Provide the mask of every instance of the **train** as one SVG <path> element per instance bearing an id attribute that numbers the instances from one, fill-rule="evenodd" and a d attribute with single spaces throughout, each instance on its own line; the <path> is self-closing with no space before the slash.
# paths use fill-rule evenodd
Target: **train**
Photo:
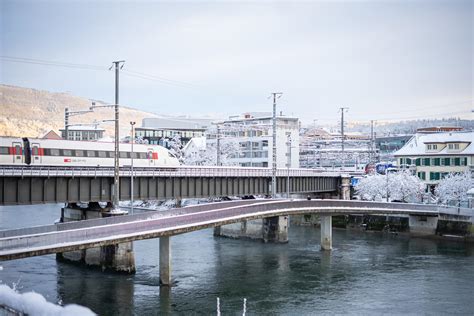
<path id="1" fill-rule="evenodd" d="M 66 140 L 5 137 L 0 137 L 0 165 L 42 166 L 101 167 L 114 167 L 115 145 L 113 142 L 87 141 L 78 141 Z M 176 167 L 180 165 L 179 160 L 168 150 L 162 146 L 143 144 L 133 144 L 133 167 Z M 119 163 L 121 167 L 132 165 L 132 147 L 130 143 L 119 143 Z"/>

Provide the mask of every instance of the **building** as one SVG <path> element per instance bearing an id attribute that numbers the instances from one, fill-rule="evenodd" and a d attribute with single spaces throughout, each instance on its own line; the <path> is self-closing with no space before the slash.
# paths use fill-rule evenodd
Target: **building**
<path id="1" fill-rule="evenodd" d="M 103 138 L 105 130 L 97 127 L 98 126 L 82 126 L 72 126 L 68 127 L 68 137 L 66 137 L 66 133 L 65 129 L 60 129 L 62 139 L 84 141 L 94 141 Z"/>
<path id="2" fill-rule="evenodd" d="M 146 140 L 151 144 L 158 144 L 168 148 L 168 143 L 167 141 L 177 135 L 181 136 L 181 141 L 183 145 L 187 144 L 192 137 L 205 137 L 205 132 L 211 124 L 212 120 L 208 119 L 190 118 L 177 118 L 144 118 L 142 121 L 142 126 L 135 128 L 135 136 L 138 138 L 142 138 Z"/>
<path id="3" fill-rule="evenodd" d="M 474 172 L 474 132 L 471 131 L 467 132 L 459 131 L 460 132 L 416 133 L 401 149 L 394 153 L 396 159 L 398 164 L 401 168 L 409 168 L 413 170 L 419 178 L 432 188 L 447 174 L 453 172 L 462 172 L 469 171 Z"/>
<path id="4" fill-rule="evenodd" d="M 347 170 L 359 171 L 364 168 L 366 164 L 377 159 L 377 151 L 371 147 L 370 136 L 365 135 L 358 133 L 349 133 L 344 135 L 344 152 L 342 149 L 342 138 L 340 133 L 332 133 L 323 129 L 313 128 L 301 130 L 300 139 L 300 167 L 305 168 L 322 168 L 334 170 L 342 169 Z"/>
<path id="5" fill-rule="evenodd" d="M 212 133 L 208 133 L 208 142 L 212 145 L 216 144 L 218 136 L 221 143 L 227 141 L 238 142 L 239 148 L 239 152 L 232 156 L 228 161 L 244 167 L 272 167 L 273 131 L 273 122 L 272 113 L 266 112 L 249 112 L 238 116 L 232 116 L 227 120 L 217 123 L 217 130 Z M 292 168 L 299 168 L 299 119 L 294 117 L 288 117 L 281 114 L 276 117 L 276 163 L 278 168 L 284 168 L 288 166 Z"/>
<path id="6" fill-rule="evenodd" d="M 54 130 L 51 130 L 43 136 L 42 139 L 48 139 L 59 140 L 63 139 L 62 137 L 57 134 Z"/>
<path id="7" fill-rule="evenodd" d="M 400 149 L 411 139 L 413 135 L 399 135 L 397 136 L 384 136 L 375 138 L 375 146 L 380 156 L 380 160 L 385 161 L 390 161 L 394 159 L 393 154 Z"/>

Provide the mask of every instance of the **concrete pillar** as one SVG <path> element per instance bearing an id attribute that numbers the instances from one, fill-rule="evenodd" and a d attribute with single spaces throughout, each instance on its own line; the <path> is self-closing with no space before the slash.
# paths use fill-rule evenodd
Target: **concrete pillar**
<path id="1" fill-rule="evenodd" d="M 351 179 L 350 175 L 341 175 L 341 182 L 340 195 L 340 199 L 345 200 L 349 200 L 351 199 L 350 192 L 350 185 Z"/>
<path id="2" fill-rule="evenodd" d="M 332 250 L 332 216 L 328 215 L 322 215 L 320 216 L 321 224 L 321 250 Z"/>
<path id="3" fill-rule="evenodd" d="M 275 217 L 265 218 L 263 221 L 262 234 L 262 238 L 264 242 L 282 243 L 288 243 L 288 216 L 277 216 Z"/>
<path id="4" fill-rule="evenodd" d="M 159 246 L 159 262 L 160 280 L 160 284 L 168 286 L 171 285 L 171 252 L 170 237 L 160 237 Z"/>
<path id="5" fill-rule="evenodd" d="M 90 248 L 83 250 L 60 253 L 56 256 L 58 260 L 83 264 L 90 266 L 95 266 L 99 267 L 103 270 L 128 273 L 135 273 L 135 262 L 132 242 L 127 242 L 113 245 Z M 98 203 L 89 203 L 88 208 L 81 208 L 75 204 L 68 205 L 61 210 L 61 217 L 60 222 L 66 222 L 93 219 L 114 216 L 120 216 L 127 213 L 110 213 L 108 207 L 102 209 Z"/>

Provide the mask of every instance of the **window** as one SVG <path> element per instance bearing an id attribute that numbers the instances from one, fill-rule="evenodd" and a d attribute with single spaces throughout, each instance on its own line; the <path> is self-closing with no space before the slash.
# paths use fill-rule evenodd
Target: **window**
<path id="1" fill-rule="evenodd" d="M 437 144 L 433 144 L 433 146 L 432 144 L 433 150 L 437 150 Z"/>
<path id="2" fill-rule="evenodd" d="M 448 144 L 448 149 L 451 150 L 459 150 L 460 148 L 460 147 L 459 143 L 456 143 L 452 144 Z"/>
<path id="3" fill-rule="evenodd" d="M 84 151 L 82 150 L 75 150 L 75 156 L 78 157 L 84 157 Z"/>
<path id="4" fill-rule="evenodd" d="M 460 157 L 456 157 L 455 159 L 454 157 L 454 165 L 456 166 L 460 166 L 461 164 L 460 159 L 461 161 Z"/>
<path id="5" fill-rule="evenodd" d="M 87 153 L 87 157 L 96 157 L 96 152 L 91 150 L 87 150 L 86 153 Z"/>
<path id="6" fill-rule="evenodd" d="M 440 180 L 440 173 L 438 172 L 430 172 L 430 180 Z"/>
<path id="7" fill-rule="evenodd" d="M 0 147 L 0 155 L 8 155 L 9 153 L 9 148 L 7 147 Z"/>
<path id="8" fill-rule="evenodd" d="M 32 149 L 32 155 L 37 155 L 39 154 L 39 150 L 37 146 L 33 146 Z M 0 153 L 1 155 L 1 151 Z"/>
<path id="9" fill-rule="evenodd" d="M 421 159 L 420 158 L 416 158 L 415 160 L 415 164 L 416 166 L 420 166 L 421 164 Z"/>
<path id="10" fill-rule="evenodd" d="M 120 152 L 119 154 L 119 158 L 123 158 L 125 159 L 130 158 L 130 153 L 128 152 Z"/>
<path id="11" fill-rule="evenodd" d="M 110 151 L 108 152 L 107 153 L 108 157 L 111 158 L 115 158 L 115 152 L 114 151 Z"/>
<path id="12" fill-rule="evenodd" d="M 426 172 L 418 172 L 418 178 L 420 178 L 422 180 L 426 180 Z"/>
<path id="13" fill-rule="evenodd" d="M 68 156 L 68 157 L 72 156 L 72 150 L 67 149 L 63 149 L 63 156 Z"/>
<path id="14" fill-rule="evenodd" d="M 59 149 L 50 149 L 50 155 L 53 156 L 59 156 L 60 154 L 60 153 Z"/>
<path id="15" fill-rule="evenodd" d="M 450 166 L 451 164 L 451 158 L 444 158 L 444 165 L 446 166 Z"/>
<path id="16" fill-rule="evenodd" d="M 426 166 L 430 166 L 430 160 L 432 159 L 428 158 L 424 158 L 423 161 L 423 165 Z"/>
<path id="17" fill-rule="evenodd" d="M 436 166 L 440 166 L 440 158 L 434 158 L 433 161 L 433 165 Z"/>
<path id="18" fill-rule="evenodd" d="M 107 156 L 107 155 L 106 151 L 98 151 L 98 156 L 101 158 L 106 158 Z"/>
<path id="19" fill-rule="evenodd" d="M 462 157 L 461 160 L 461 164 L 462 166 L 466 166 L 467 164 L 467 157 Z"/>
<path id="20" fill-rule="evenodd" d="M 407 165 L 411 165 L 412 161 L 410 158 L 406 158 L 406 163 Z"/>

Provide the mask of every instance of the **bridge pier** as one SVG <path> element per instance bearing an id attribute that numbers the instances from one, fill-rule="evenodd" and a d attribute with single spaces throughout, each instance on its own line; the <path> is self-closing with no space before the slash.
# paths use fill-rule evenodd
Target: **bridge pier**
<path id="1" fill-rule="evenodd" d="M 161 285 L 170 286 L 171 284 L 171 251 L 170 236 L 164 237 L 159 237 L 159 263 L 160 283 Z"/>
<path id="2" fill-rule="evenodd" d="M 328 215 L 322 215 L 320 216 L 321 228 L 321 250 L 329 251 L 332 250 L 332 216 Z"/>
<path id="3" fill-rule="evenodd" d="M 102 270 L 106 270 L 118 272 L 135 273 L 135 264 L 132 241 L 118 244 L 98 247 L 75 251 L 59 253 L 56 256 L 58 260 L 100 267 Z M 103 210 L 98 203 L 91 202 L 87 208 L 81 208 L 74 203 L 69 204 L 65 207 L 61 209 L 61 217 L 60 222 L 66 222 L 77 221 L 123 215 L 127 213 L 111 213 L 109 205 Z"/>
<path id="4" fill-rule="evenodd" d="M 262 219 L 245 221 L 238 223 L 219 226 L 214 229 L 214 236 L 241 239 L 247 239 L 260 240 L 266 243 L 268 242 L 273 243 L 288 243 L 288 222 L 289 224 L 288 216 L 277 216 Z"/>

